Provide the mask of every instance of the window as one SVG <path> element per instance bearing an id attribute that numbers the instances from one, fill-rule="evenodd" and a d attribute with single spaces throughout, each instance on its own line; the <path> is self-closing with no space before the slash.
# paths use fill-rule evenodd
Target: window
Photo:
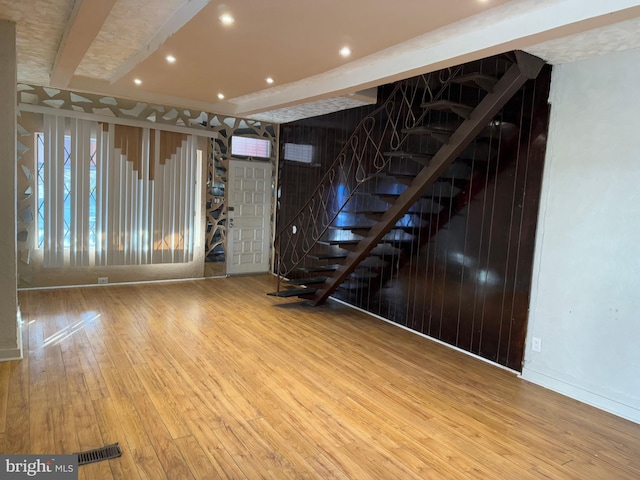
<path id="1" fill-rule="evenodd" d="M 37 181 L 37 205 L 36 226 L 38 234 L 37 248 L 42 249 L 44 245 L 45 225 L 45 180 L 44 176 L 45 164 L 45 150 L 44 146 L 45 138 L 44 133 L 36 133 Z M 66 249 L 71 247 L 71 179 L 72 175 L 71 164 L 71 135 L 65 135 L 63 149 L 63 173 L 64 177 L 63 208 L 64 212 L 63 219 L 64 238 L 63 244 Z M 89 165 L 89 239 L 89 246 L 94 249 L 96 241 L 96 137 L 91 137 L 90 142 L 90 152 L 87 161 Z"/>
<path id="2" fill-rule="evenodd" d="M 284 146 L 284 160 L 299 162 L 309 164 L 313 163 L 314 153 L 314 146 L 312 145 L 303 144 L 285 143 Z"/>
<path id="3" fill-rule="evenodd" d="M 110 124 L 44 114 L 43 132 L 35 134 L 37 179 L 36 206 L 37 248 L 42 249 L 44 267 L 78 266 L 135 265 L 162 263 L 185 263 L 192 260 L 200 228 L 200 180 L 202 169 L 202 150 L 198 149 L 198 136 L 139 127 Z"/>
<path id="4" fill-rule="evenodd" d="M 239 136 L 231 136 L 231 154 L 237 156 L 259 157 L 268 158 L 270 157 L 270 140 Z"/>

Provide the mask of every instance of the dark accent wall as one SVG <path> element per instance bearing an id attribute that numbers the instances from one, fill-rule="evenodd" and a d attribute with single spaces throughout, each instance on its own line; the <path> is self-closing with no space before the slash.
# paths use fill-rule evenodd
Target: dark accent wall
<path id="1" fill-rule="evenodd" d="M 364 289 L 339 289 L 334 296 L 389 320 L 516 370 L 521 370 L 527 322 L 535 234 L 549 114 L 548 99 L 551 67 L 546 67 L 536 80 L 529 82 L 496 117 L 495 125 L 510 127 L 488 141 L 478 141 L 474 148 L 491 150 L 490 158 L 481 168 L 472 168 L 472 176 L 464 182 L 451 177 L 451 186 L 461 190 L 461 194 L 438 199 L 443 208 L 431 220 L 431 226 L 414 232 L 417 238 L 399 253 L 391 255 L 376 280 L 377 284 Z M 284 225 L 304 203 L 355 127 L 375 107 L 366 107 L 281 125 L 280 148 L 287 142 L 313 145 L 316 153 L 313 166 L 281 160 L 279 175 L 280 189 L 278 225 Z M 413 167 L 408 163 L 402 167 L 405 173 Z M 382 95 L 390 89 L 381 88 Z"/>
<path id="2" fill-rule="evenodd" d="M 377 107 L 367 106 L 353 109 L 345 110 L 319 117 L 310 118 L 287 124 L 281 125 L 280 136 L 280 167 L 278 172 L 280 189 L 278 201 L 277 225 L 284 225 L 297 214 L 299 210 L 305 203 L 322 178 L 326 171 L 339 154 L 358 123 Z M 313 150 L 313 155 L 311 163 L 305 163 L 285 160 L 284 147 L 287 143 L 312 146 Z"/>

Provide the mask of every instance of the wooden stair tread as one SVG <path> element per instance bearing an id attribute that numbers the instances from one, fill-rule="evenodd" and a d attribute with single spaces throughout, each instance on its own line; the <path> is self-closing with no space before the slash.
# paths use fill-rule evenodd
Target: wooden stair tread
<path id="1" fill-rule="evenodd" d="M 377 221 L 378 221 L 385 212 L 386 211 L 376 210 L 355 210 L 353 211 L 348 211 L 343 213 L 346 213 L 356 215 L 361 215 L 365 217 L 370 220 Z"/>
<path id="2" fill-rule="evenodd" d="M 354 251 L 358 246 L 361 240 L 354 239 L 352 240 L 347 240 L 325 241 L 318 241 L 317 243 L 321 245 L 336 247 L 343 250 Z"/>
<path id="3" fill-rule="evenodd" d="M 315 288 L 293 288 L 272 292 L 266 294 L 270 296 L 281 297 L 286 298 L 299 296 L 312 295 L 319 290 Z"/>
<path id="4" fill-rule="evenodd" d="M 384 210 L 349 210 L 347 211 L 343 211 L 343 213 L 358 215 L 380 214 L 381 214 L 385 212 Z"/>
<path id="5" fill-rule="evenodd" d="M 414 158 L 429 159 L 433 157 L 433 155 L 419 152 L 394 151 L 384 152 L 384 156 L 395 158 Z"/>
<path id="6" fill-rule="evenodd" d="M 309 258 L 318 259 L 316 260 L 338 259 L 342 259 L 346 258 L 348 254 L 344 253 L 324 253 L 320 254 L 308 254 Z"/>
<path id="7" fill-rule="evenodd" d="M 316 242 L 321 245 L 331 246 L 352 245 L 356 245 L 361 241 L 357 239 L 349 239 L 347 240 L 323 240 Z"/>
<path id="8" fill-rule="evenodd" d="M 395 181 L 396 179 L 395 175 L 391 174 L 387 172 L 381 172 L 373 175 L 371 176 L 374 178 L 385 180 Z"/>
<path id="9" fill-rule="evenodd" d="M 363 271 L 354 271 L 354 272 L 350 274 L 348 278 L 352 278 L 356 280 L 370 280 L 374 279 L 379 278 L 380 274 L 373 272 L 369 270 L 365 270 Z"/>
<path id="10" fill-rule="evenodd" d="M 386 213 L 386 210 L 366 210 L 358 211 L 360 210 L 356 211 L 344 212 L 354 214 L 363 215 L 369 218 L 373 219 L 377 217 L 379 218 Z M 402 215 L 410 215 L 423 217 L 432 215 L 432 212 L 428 212 L 420 211 L 419 212 L 413 211 L 407 211 Z"/>
<path id="11" fill-rule="evenodd" d="M 477 72 L 468 74 L 452 79 L 452 82 L 462 85 L 473 86 L 479 87 L 486 91 L 490 93 L 492 92 L 494 87 L 498 81 L 495 77 Z"/>
<path id="12" fill-rule="evenodd" d="M 391 245 L 401 245 L 403 244 L 408 245 L 414 243 L 414 239 L 387 239 L 384 238 L 379 242 Z"/>
<path id="13" fill-rule="evenodd" d="M 407 186 L 407 181 L 411 181 L 414 177 L 410 175 L 400 175 L 398 176 L 382 172 L 384 173 L 378 173 L 373 176 L 374 178 L 378 179 L 392 183 L 399 183 Z"/>
<path id="14" fill-rule="evenodd" d="M 428 225 L 419 226 L 421 225 L 408 226 L 397 226 L 397 225 L 391 230 L 395 229 L 410 233 L 416 230 L 417 229 L 426 228 Z"/>
<path id="15" fill-rule="evenodd" d="M 344 213 L 354 214 L 365 215 L 372 215 L 383 214 L 387 211 L 385 210 L 352 210 L 343 212 Z M 404 214 L 409 214 L 416 215 L 421 213 L 422 212 L 408 211 Z M 353 227 L 356 228 L 362 228 L 360 227 Z"/>
<path id="16" fill-rule="evenodd" d="M 424 109 L 443 111 L 448 110 L 456 114 L 465 119 L 469 119 L 470 114 L 473 110 L 473 107 L 462 103 L 456 102 L 449 100 L 437 100 L 430 102 L 424 103 L 420 106 Z"/>
<path id="17" fill-rule="evenodd" d="M 387 238 L 387 235 L 391 235 L 395 236 L 398 232 L 406 234 L 409 234 L 414 230 L 422 227 L 415 225 L 417 226 L 411 226 L 401 225 L 399 226 L 397 225 L 391 229 L 384 237 L 382 237 L 383 240 Z"/>
<path id="18" fill-rule="evenodd" d="M 388 266 L 389 262 L 384 260 L 379 257 L 375 256 L 369 256 L 360 262 L 359 267 L 366 269 L 376 268 L 380 268 Z"/>
<path id="19" fill-rule="evenodd" d="M 425 192 L 422 194 L 421 198 L 429 199 L 440 198 L 445 198 L 447 199 L 453 197 L 458 194 L 461 189 L 459 187 L 453 186 L 448 182 L 436 182 Z M 401 194 L 397 193 L 378 193 L 380 194 L 373 194 L 386 202 L 391 203 L 397 199 L 398 199 Z"/>
<path id="20" fill-rule="evenodd" d="M 365 289 L 370 287 L 370 282 L 365 279 L 347 279 L 337 287 L 342 290 L 352 291 Z"/>
<path id="21" fill-rule="evenodd" d="M 381 242 L 369 252 L 370 255 L 379 257 L 382 256 L 389 256 L 396 255 L 400 253 L 400 249 L 391 245 L 391 244 L 385 242 Z"/>
<path id="22" fill-rule="evenodd" d="M 368 226 L 354 225 L 333 225 L 328 228 L 332 229 L 343 230 L 363 229 L 368 229 L 372 228 Z"/>
<path id="23" fill-rule="evenodd" d="M 301 267 L 297 269 L 297 271 L 307 273 L 315 273 L 328 272 L 332 272 L 338 269 L 341 265 L 336 264 L 332 265 L 325 265 L 309 267 Z"/>
<path id="24" fill-rule="evenodd" d="M 463 159 L 458 159 L 441 174 L 438 181 L 449 181 L 453 178 L 468 180 L 470 178 L 471 168 L 467 161 Z M 391 172 L 387 175 L 396 179 L 398 183 L 400 183 L 406 186 L 410 186 L 417 174 L 406 174 L 399 172 Z M 486 164 L 486 161 L 481 163 Z"/>
<path id="25" fill-rule="evenodd" d="M 423 135 L 427 135 L 432 137 L 442 143 L 448 143 L 449 140 L 453 132 L 449 130 L 424 126 L 411 127 L 413 128 L 402 129 L 402 133 L 406 134 Z"/>
<path id="26" fill-rule="evenodd" d="M 411 174 L 395 173 L 388 173 L 388 176 L 395 179 L 396 182 L 404 185 L 407 186 L 411 185 L 412 182 L 415 177 L 416 176 Z"/>
<path id="27" fill-rule="evenodd" d="M 290 280 L 287 283 L 294 285 L 305 285 L 320 284 L 325 283 L 328 277 L 322 276 L 316 276 L 318 277 L 313 277 L 305 278 Z"/>
<path id="28" fill-rule="evenodd" d="M 329 228 L 334 228 L 342 230 L 347 230 L 351 231 L 354 235 L 365 236 L 370 231 L 371 227 L 367 226 L 359 226 L 353 225 L 355 226 L 345 226 L 331 227 Z"/>

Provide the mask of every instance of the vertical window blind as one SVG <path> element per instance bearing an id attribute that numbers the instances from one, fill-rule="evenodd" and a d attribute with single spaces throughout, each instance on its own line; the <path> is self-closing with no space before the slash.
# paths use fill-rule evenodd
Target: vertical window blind
<path id="1" fill-rule="evenodd" d="M 126 126 L 44 114 L 43 133 L 36 134 L 38 185 L 38 242 L 43 251 L 43 262 L 46 267 L 77 266 L 138 265 L 164 263 L 184 263 L 192 260 L 197 239 L 202 159 L 196 136 L 147 128 Z"/>

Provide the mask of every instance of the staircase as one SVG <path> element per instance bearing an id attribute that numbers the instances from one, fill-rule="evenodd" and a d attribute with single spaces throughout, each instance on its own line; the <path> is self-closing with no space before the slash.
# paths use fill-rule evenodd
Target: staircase
<path id="1" fill-rule="evenodd" d="M 496 77 L 483 71 L 466 72 L 461 67 L 398 84 L 381 107 L 362 121 L 305 205 L 280 231 L 276 238 L 276 272 L 287 286 L 269 294 L 282 297 L 299 296 L 315 306 L 321 304 L 339 288 L 347 294 L 372 283 L 381 284 L 398 270 L 403 250 L 411 248 L 445 226 L 450 216 L 465 205 L 473 195 L 472 178 L 479 173 L 464 160 L 485 148 L 488 160 L 491 156 L 493 131 L 503 123 L 494 121 L 495 116 L 528 80 L 537 76 L 545 62 L 523 52 L 515 52 L 507 57 L 511 63 L 502 70 L 495 69 Z M 377 189 L 371 185 L 386 187 Z"/>

